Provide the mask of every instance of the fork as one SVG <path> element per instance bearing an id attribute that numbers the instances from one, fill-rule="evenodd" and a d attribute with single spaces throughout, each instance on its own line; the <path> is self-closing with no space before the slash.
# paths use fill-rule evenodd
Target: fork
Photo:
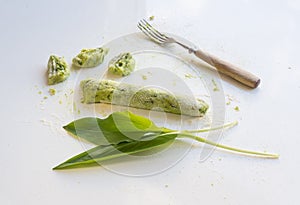
<path id="1" fill-rule="evenodd" d="M 138 22 L 138 28 L 146 35 L 155 42 L 159 44 L 163 45 L 171 43 L 175 43 L 181 46 L 189 51 L 189 53 L 193 53 L 196 56 L 217 69 L 221 73 L 232 78 L 241 83 L 251 88 L 256 88 L 260 84 L 260 80 L 257 76 L 234 65 L 219 58 L 201 50 L 192 48 L 180 42 L 175 39 L 164 34 L 160 32 L 151 25 L 144 19 Z"/>

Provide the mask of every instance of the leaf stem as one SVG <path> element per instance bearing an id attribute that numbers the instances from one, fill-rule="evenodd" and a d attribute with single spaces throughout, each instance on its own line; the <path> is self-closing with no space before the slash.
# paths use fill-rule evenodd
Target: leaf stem
<path id="1" fill-rule="evenodd" d="M 226 128 L 230 128 L 236 126 L 238 123 L 238 121 L 233 121 L 235 122 L 228 123 L 221 126 L 210 128 L 205 128 L 197 130 L 185 130 L 181 132 L 190 133 L 198 133 L 212 131 Z"/>
<path id="2" fill-rule="evenodd" d="M 237 148 L 232 147 L 220 144 L 210 141 L 198 136 L 193 135 L 189 133 L 183 132 L 182 132 L 178 134 L 182 135 L 181 136 L 196 140 L 196 141 L 211 145 L 211 146 L 215 146 L 219 148 L 225 149 L 226 150 L 235 152 L 243 154 L 251 155 L 260 157 L 276 159 L 280 157 L 279 156 L 278 154 L 267 153 L 254 151 Z"/>

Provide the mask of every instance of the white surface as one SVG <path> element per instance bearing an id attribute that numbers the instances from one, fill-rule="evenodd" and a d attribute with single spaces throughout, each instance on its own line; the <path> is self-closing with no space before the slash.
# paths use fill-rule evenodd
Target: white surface
<path id="1" fill-rule="evenodd" d="M 116 204 L 255 204 L 299 204 L 298 191 L 300 184 L 299 133 L 300 69 L 299 57 L 300 42 L 299 38 L 300 4 L 298 0 L 282 1 L 249 1 L 245 0 L 213 1 L 172 1 L 101 1 L 14 1 L 2 0 L 0 10 L 1 37 L 0 42 L 1 70 L 1 96 L 0 191 L 0 204 L 91 204 L 95 203 Z M 54 165 L 83 150 L 82 145 L 66 134 L 60 127 L 73 118 L 72 107 L 64 94 L 71 85 L 67 83 L 58 88 L 59 94 L 44 101 L 43 97 L 48 95 L 44 75 L 49 54 L 53 53 L 65 56 L 69 61 L 81 48 L 101 45 L 119 36 L 137 31 L 136 23 L 141 18 L 155 16 L 153 24 L 162 30 L 185 37 L 203 49 L 239 65 L 261 77 L 262 81 L 261 86 L 255 90 L 249 90 L 235 86 L 231 81 L 222 81 L 223 91 L 236 99 L 226 107 L 226 117 L 228 121 L 237 119 L 240 123 L 236 128 L 226 131 L 221 143 L 257 150 L 275 152 L 281 155 L 280 160 L 269 160 L 246 157 L 217 150 L 205 161 L 200 161 L 200 149 L 192 149 L 178 164 L 162 173 L 146 177 L 130 177 L 113 173 L 100 167 L 70 171 L 56 172 L 50 170 Z M 233 110 L 237 104 L 240 108 L 240 113 Z"/>

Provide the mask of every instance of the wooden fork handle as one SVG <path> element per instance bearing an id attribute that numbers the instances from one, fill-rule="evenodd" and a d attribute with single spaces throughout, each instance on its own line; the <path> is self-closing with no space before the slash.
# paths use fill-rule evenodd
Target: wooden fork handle
<path id="1" fill-rule="evenodd" d="M 196 50 L 194 53 L 197 57 L 216 68 L 217 70 L 223 74 L 232 78 L 247 86 L 251 88 L 257 88 L 260 83 L 260 79 L 256 76 L 253 74 L 227 62 L 217 57 L 202 51 L 203 50 Z"/>

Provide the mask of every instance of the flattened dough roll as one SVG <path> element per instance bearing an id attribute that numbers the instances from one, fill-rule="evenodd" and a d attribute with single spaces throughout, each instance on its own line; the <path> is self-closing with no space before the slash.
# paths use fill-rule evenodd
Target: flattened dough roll
<path id="1" fill-rule="evenodd" d="M 99 81 L 94 79 L 88 79 L 81 81 L 80 86 L 83 92 L 82 103 L 106 103 L 137 108 L 150 110 L 154 109 L 155 110 L 162 111 L 175 114 L 180 114 L 192 116 L 203 116 L 209 108 L 208 104 L 202 100 L 187 96 L 179 95 L 175 96 L 161 89 L 155 88 L 151 88 L 143 87 L 131 84 L 121 83 L 115 81 L 107 80 L 103 80 Z"/>

